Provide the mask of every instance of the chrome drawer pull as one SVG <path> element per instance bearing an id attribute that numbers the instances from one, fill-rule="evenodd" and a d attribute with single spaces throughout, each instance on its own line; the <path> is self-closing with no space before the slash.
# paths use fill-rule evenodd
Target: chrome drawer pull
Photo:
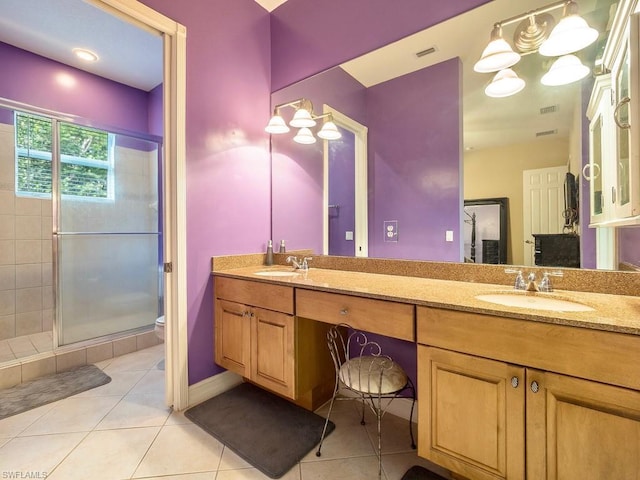
<path id="1" fill-rule="evenodd" d="M 517 376 L 513 376 L 511 379 L 511 385 L 513 388 L 517 388 L 519 384 L 519 380 Z"/>

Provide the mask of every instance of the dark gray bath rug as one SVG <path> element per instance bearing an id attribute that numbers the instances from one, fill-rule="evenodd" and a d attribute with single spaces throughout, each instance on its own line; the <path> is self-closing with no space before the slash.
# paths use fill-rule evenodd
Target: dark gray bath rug
<path id="1" fill-rule="evenodd" d="M 413 466 L 405 473 L 401 480 L 445 480 L 445 478 L 420 466 Z"/>
<path id="2" fill-rule="evenodd" d="M 272 478 L 280 478 L 319 443 L 325 419 L 318 415 L 248 383 L 243 383 L 186 411 L 185 416 L 266 475 Z M 334 430 L 335 425 L 329 421 L 328 433 Z"/>
<path id="3" fill-rule="evenodd" d="M 0 389 L 0 419 L 15 415 L 23 412 L 70 396 L 111 382 L 111 378 L 94 365 L 86 365 L 71 370 L 39 378 L 10 388 Z"/>

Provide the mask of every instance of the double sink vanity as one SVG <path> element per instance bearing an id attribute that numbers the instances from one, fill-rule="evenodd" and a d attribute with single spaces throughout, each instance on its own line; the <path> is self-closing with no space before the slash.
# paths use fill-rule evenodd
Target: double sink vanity
<path id="1" fill-rule="evenodd" d="M 331 324 L 346 323 L 363 330 L 413 343 L 417 351 L 418 426 L 418 454 L 462 477 L 472 479 L 639 479 L 640 471 L 640 298 L 632 293 L 640 290 L 635 276 L 621 273 L 614 280 L 620 285 L 599 285 L 599 272 L 573 274 L 569 269 L 551 293 L 533 293 L 513 290 L 511 276 L 498 266 L 489 266 L 322 256 L 314 258 L 309 270 L 295 270 L 284 263 L 284 256 L 276 255 L 276 265 L 265 267 L 262 254 L 212 258 L 215 311 L 215 363 L 308 409 L 315 409 L 330 397 L 335 378 L 324 335 Z"/>

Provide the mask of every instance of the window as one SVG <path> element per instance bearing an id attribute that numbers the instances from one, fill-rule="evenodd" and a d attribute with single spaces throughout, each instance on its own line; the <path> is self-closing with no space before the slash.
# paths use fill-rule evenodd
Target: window
<path id="1" fill-rule="evenodd" d="M 102 199 L 112 198 L 112 166 L 113 136 L 106 132 L 95 129 L 59 122 L 59 130 L 61 161 L 60 168 L 60 186 L 62 195 Z M 15 112 L 16 140 L 16 192 L 21 195 L 46 197 L 52 194 L 52 119 L 23 113 Z"/>

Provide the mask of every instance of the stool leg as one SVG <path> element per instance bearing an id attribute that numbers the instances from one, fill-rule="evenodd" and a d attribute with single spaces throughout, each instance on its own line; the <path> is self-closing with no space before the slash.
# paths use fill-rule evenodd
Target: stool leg
<path id="1" fill-rule="evenodd" d="M 379 465 L 378 474 L 378 478 L 381 479 L 382 467 L 382 462 L 381 439 L 381 423 L 382 415 L 381 396 L 377 396 L 377 405 L 375 409 L 376 413 L 377 421 L 378 443 L 378 461 Z"/>
<path id="2" fill-rule="evenodd" d="M 416 400 L 416 395 L 415 388 L 413 384 L 409 378 L 409 385 L 411 389 L 412 393 L 412 403 L 410 415 L 409 420 L 409 426 L 411 442 L 411 448 L 415 450 L 416 449 L 416 445 L 413 432 L 412 421 L 413 414 Z"/>
<path id="3" fill-rule="evenodd" d="M 326 433 L 333 406 L 336 398 L 337 393 L 339 389 L 339 380 L 336 376 L 336 381 L 332 398 L 330 404 L 329 411 L 328 411 L 321 437 L 316 454 L 317 458 L 321 456 L 321 449 Z"/>

